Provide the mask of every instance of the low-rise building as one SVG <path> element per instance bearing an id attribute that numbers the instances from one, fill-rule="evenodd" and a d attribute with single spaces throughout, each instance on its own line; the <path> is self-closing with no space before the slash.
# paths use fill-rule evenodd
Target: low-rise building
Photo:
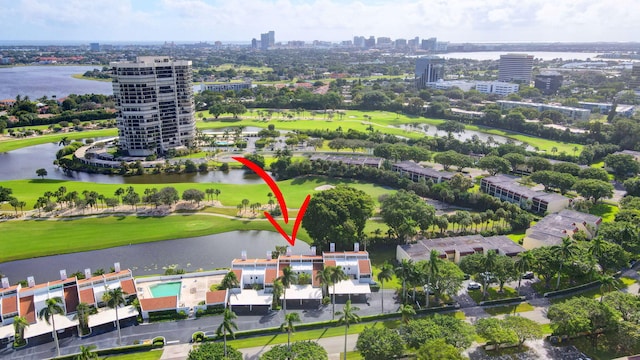
<path id="1" fill-rule="evenodd" d="M 253 85 L 252 86 L 252 82 L 228 82 L 208 84 L 204 83 L 200 84 L 200 91 L 224 92 L 229 90 L 236 91 L 240 91 L 244 89 L 251 89 Z"/>
<path id="2" fill-rule="evenodd" d="M 603 218 L 598 216 L 566 209 L 557 213 L 549 214 L 527 230 L 523 242 L 523 247 L 528 250 L 539 247 L 560 245 L 563 238 L 568 237 L 572 238 L 577 232 L 582 231 L 589 240 L 595 236 Z"/>
<path id="3" fill-rule="evenodd" d="M 547 110 L 551 110 L 558 111 L 566 117 L 574 121 L 588 121 L 591 113 L 591 111 L 586 109 L 547 104 L 502 100 L 498 100 L 497 102 L 501 107 L 502 110 L 506 110 L 520 107 L 527 108 L 532 108 L 542 112 Z"/>
<path id="4" fill-rule="evenodd" d="M 570 202 L 569 198 L 556 193 L 548 193 L 541 191 L 535 191 L 527 187 L 517 184 L 517 177 L 505 175 L 500 175 L 486 177 L 481 180 L 480 189 L 486 193 L 502 200 L 518 204 L 523 208 L 537 213 L 556 212 L 566 208 Z"/>
<path id="5" fill-rule="evenodd" d="M 363 166 L 377 168 L 381 168 L 384 159 L 376 157 L 354 156 L 323 155 L 319 154 L 315 154 L 310 157 L 310 161 L 324 161 L 329 162 L 342 163 L 346 165 Z"/>
<path id="6" fill-rule="evenodd" d="M 505 96 L 519 91 L 519 85 L 517 84 L 505 82 L 496 81 L 490 82 L 481 81 L 475 83 L 475 89 L 479 92 L 487 94 L 496 94 L 501 96 Z"/>
<path id="7" fill-rule="evenodd" d="M 581 108 L 587 109 L 593 112 L 596 108 L 600 114 L 608 114 L 613 107 L 613 103 L 607 103 L 585 102 L 578 102 Z M 635 112 L 635 106 L 633 105 L 617 104 L 615 109 L 616 113 L 622 116 L 629 117 L 633 116 Z"/>
<path id="8" fill-rule="evenodd" d="M 399 173 L 400 175 L 408 178 L 415 182 L 422 180 L 430 180 L 434 183 L 439 183 L 443 181 L 449 181 L 455 174 L 448 172 L 435 170 L 435 169 L 423 167 L 412 161 L 403 161 L 403 162 L 392 164 L 392 170 Z"/>
<path id="9" fill-rule="evenodd" d="M 440 258 L 457 263 L 465 256 L 476 253 L 485 254 L 491 250 L 495 250 L 498 254 L 512 257 L 517 255 L 525 249 L 505 236 L 498 236 L 484 237 L 481 235 L 467 235 L 447 238 L 425 239 L 419 240 L 415 243 L 411 244 L 398 245 L 396 251 L 396 257 L 397 261 L 401 261 L 405 259 L 414 261 L 429 260 L 431 251 L 434 250 L 438 252 Z"/>

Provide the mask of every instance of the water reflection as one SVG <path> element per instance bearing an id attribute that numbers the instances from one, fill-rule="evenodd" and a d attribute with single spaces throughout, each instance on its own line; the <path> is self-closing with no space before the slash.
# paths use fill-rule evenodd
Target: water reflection
<path id="1" fill-rule="evenodd" d="M 66 269 L 68 274 L 89 268 L 93 271 L 100 268 L 109 271 L 114 262 L 120 262 L 122 268 L 131 268 L 136 275 L 163 274 L 166 267 L 173 266 L 189 271 L 206 270 L 229 267 L 232 259 L 240 258 L 242 250 L 246 250 L 249 258 L 266 258 L 266 252 L 287 244 L 279 233 L 264 231 L 234 231 L 221 234 L 116 247 L 108 249 L 43 257 L 9 262 L 0 264 L 0 272 L 9 278 L 10 282 L 14 283 L 29 276 L 34 276 L 37 283 L 56 280 L 60 269 Z M 293 254 L 305 254 L 309 252 L 309 245 L 298 240 L 293 249 Z M 99 241 L 99 233 L 91 241 Z"/>

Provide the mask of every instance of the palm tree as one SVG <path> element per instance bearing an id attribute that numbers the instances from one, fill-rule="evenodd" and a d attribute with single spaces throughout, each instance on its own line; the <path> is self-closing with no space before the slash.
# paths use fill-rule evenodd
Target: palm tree
<path id="1" fill-rule="evenodd" d="M 285 317 L 285 321 L 281 326 L 281 331 L 285 332 L 285 330 L 288 334 L 288 345 L 289 351 L 291 351 L 291 347 L 290 343 L 291 333 L 295 332 L 295 327 L 294 322 L 301 322 L 301 320 L 299 314 L 295 312 L 291 312 L 293 313 L 286 314 Z"/>
<path id="2" fill-rule="evenodd" d="M 335 286 L 338 282 L 349 279 L 349 278 L 343 270 L 341 266 L 329 266 L 330 281 L 332 285 L 333 289 L 333 298 L 332 315 L 332 319 L 335 319 Z"/>
<path id="3" fill-rule="evenodd" d="M 487 284 L 488 280 L 487 278 L 489 274 L 493 272 L 497 259 L 497 253 L 493 250 L 489 250 L 482 260 L 482 266 L 484 270 L 484 276 L 482 276 L 483 280 L 483 299 L 486 298 L 487 292 Z"/>
<path id="4" fill-rule="evenodd" d="M 220 289 L 231 289 L 239 286 L 239 281 L 234 271 L 229 271 L 224 277 L 219 286 Z"/>
<path id="5" fill-rule="evenodd" d="M 602 303 L 605 291 L 603 290 L 606 288 L 608 293 L 609 292 L 610 292 L 612 287 L 617 289 L 616 285 L 616 281 L 614 277 L 610 275 L 604 275 L 599 278 L 600 284 L 601 282 L 600 289 L 601 293 L 600 302 Z"/>
<path id="6" fill-rule="evenodd" d="M 107 305 L 109 307 L 115 310 L 116 320 L 116 325 L 118 333 L 118 344 L 122 345 L 121 333 L 118 312 L 118 307 L 126 305 L 125 294 L 121 287 L 111 289 L 107 290 L 103 295 L 102 299 Z"/>
<path id="7" fill-rule="evenodd" d="M 282 276 L 279 278 L 282 284 L 284 289 L 283 292 L 283 307 L 286 317 L 286 292 L 287 290 L 291 285 L 296 283 L 296 280 L 297 276 L 289 266 L 282 268 Z"/>
<path id="8" fill-rule="evenodd" d="M 385 260 L 385 263 L 381 266 L 380 271 L 377 275 L 377 280 L 380 281 L 381 285 L 381 305 L 382 309 L 381 313 L 384 313 L 384 283 L 385 281 L 389 281 L 392 279 L 393 275 L 393 266 L 387 262 Z"/>
<path id="9" fill-rule="evenodd" d="M 561 262 L 559 268 L 557 278 L 556 290 L 559 288 L 561 275 L 563 266 L 565 261 L 570 258 L 573 257 L 576 251 L 576 245 L 574 241 L 569 237 L 564 237 L 562 240 L 562 244 L 558 245 L 559 246 L 554 246 L 554 253 L 557 255 Z"/>
<path id="10" fill-rule="evenodd" d="M 64 314 L 63 301 L 61 297 L 54 297 L 52 298 L 48 298 L 45 302 L 45 307 L 40 310 L 38 314 L 39 319 L 44 319 L 48 325 L 52 325 L 52 332 L 54 340 L 56 346 L 57 356 L 60 357 L 60 351 L 56 328 L 55 327 L 55 323 L 54 314 Z"/>
<path id="11" fill-rule="evenodd" d="M 515 262 L 516 269 L 519 269 L 518 288 L 518 297 L 520 294 L 522 275 L 530 268 L 533 263 L 535 258 L 531 252 L 527 251 L 520 253 L 518 258 Z"/>
<path id="12" fill-rule="evenodd" d="M 226 339 L 227 331 L 235 339 L 234 329 L 237 330 L 238 328 L 236 324 L 233 320 L 237 318 L 236 314 L 227 307 L 224 312 L 223 319 L 222 323 L 217 328 L 216 332 L 218 336 L 223 336 L 224 346 L 224 355 L 226 359 L 227 353 L 227 344 Z"/>
<path id="13" fill-rule="evenodd" d="M 316 274 L 316 280 L 322 287 L 323 292 L 324 296 L 328 296 L 329 294 L 328 287 L 331 283 L 331 277 L 330 279 L 331 271 L 330 267 L 324 267 L 323 269 Z"/>
<path id="14" fill-rule="evenodd" d="M 273 283 L 273 296 L 272 307 L 277 308 L 279 303 L 279 299 L 283 294 L 283 287 L 282 283 L 279 279 L 275 279 Z"/>
<path id="15" fill-rule="evenodd" d="M 431 250 L 430 255 L 430 259 L 427 265 L 427 272 L 428 276 L 427 283 L 427 287 L 425 290 L 425 299 L 426 297 L 425 307 L 428 308 L 429 306 L 429 293 L 432 285 L 431 282 L 437 283 L 436 279 L 439 274 L 438 264 L 440 260 L 438 251 L 434 250 Z M 437 286 L 433 286 L 434 290 Z"/>
<path id="16" fill-rule="evenodd" d="M 408 323 L 409 321 L 416 313 L 415 309 L 410 305 L 402 305 L 400 308 L 401 317 L 404 324 Z"/>
<path id="17" fill-rule="evenodd" d="M 360 317 L 354 312 L 361 310 L 357 307 L 351 307 L 351 300 L 347 300 L 342 312 L 338 312 L 337 314 L 342 316 L 338 320 L 338 324 L 345 324 L 345 333 L 344 356 L 344 360 L 348 359 L 347 358 L 347 339 L 348 329 L 351 323 L 355 323 L 360 321 Z"/>
<path id="18" fill-rule="evenodd" d="M 76 360 L 85 360 L 98 359 L 98 354 L 92 351 L 96 349 L 96 346 L 94 345 L 85 346 L 81 345 L 80 348 L 80 353 L 73 359 Z"/>
<path id="19" fill-rule="evenodd" d="M 15 316 L 13 320 L 14 334 L 15 332 L 14 338 L 14 342 L 19 346 L 20 346 L 25 343 L 24 334 L 25 329 L 30 325 L 26 318 L 22 316 Z"/>
<path id="20" fill-rule="evenodd" d="M 406 302 L 406 282 L 411 276 L 414 271 L 414 264 L 412 260 L 408 259 L 403 259 L 398 267 L 394 269 L 396 276 L 402 280 L 402 299 L 403 303 Z"/>
<path id="21" fill-rule="evenodd" d="M 78 319 L 81 335 L 86 335 L 89 331 L 89 317 L 91 309 L 89 305 L 81 301 L 76 308 L 77 314 L 74 319 Z"/>

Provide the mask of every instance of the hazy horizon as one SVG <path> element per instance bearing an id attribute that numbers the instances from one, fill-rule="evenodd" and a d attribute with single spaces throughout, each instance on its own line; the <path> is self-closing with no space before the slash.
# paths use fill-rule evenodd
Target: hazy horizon
<path id="1" fill-rule="evenodd" d="M 337 42 L 351 39 L 355 36 L 371 36 L 409 39 L 437 37 L 439 41 L 485 43 L 524 42 L 635 42 L 640 16 L 635 0 L 576 0 L 569 2 L 553 0 L 500 0 L 483 2 L 475 0 L 434 0 L 430 1 L 400 0 L 396 1 L 374 0 L 365 2 L 361 0 L 248 0 L 243 2 L 214 0 L 69 0 L 63 3 L 44 0 L 3 0 L 3 10 L 0 14 L 0 21 L 3 25 L 2 42 L 40 41 L 73 42 L 153 43 L 168 41 L 184 42 L 215 41 L 248 43 L 253 38 L 260 39 L 260 34 L 274 30 L 276 42 L 296 40 L 308 42 L 315 40 Z"/>

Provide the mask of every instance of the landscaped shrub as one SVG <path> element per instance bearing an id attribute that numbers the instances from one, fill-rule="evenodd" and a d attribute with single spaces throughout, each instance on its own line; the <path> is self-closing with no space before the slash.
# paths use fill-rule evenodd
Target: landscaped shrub
<path id="1" fill-rule="evenodd" d="M 187 360 L 223 360 L 221 359 L 230 360 L 242 360 L 243 356 L 241 352 L 232 347 L 227 344 L 227 358 L 224 357 L 224 347 L 223 343 L 218 342 L 214 343 L 210 342 L 208 343 L 204 343 L 194 346 L 192 350 L 190 350 Z"/>
<path id="2" fill-rule="evenodd" d="M 323 305 L 327 305 L 331 303 L 331 298 L 329 296 L 325 296 L 322 300 L 322 303 Z"/>
<path id="3" fill-rule="evenodd" d="M 291 346 L 291 350 L 290 352 L 286 344 L 282 345 L 277 345 L 263 354 L 260 358 L 260 360 L 279 360 L 283 359 L 298 360 L 324 360 L 328 359 L 327 351 L 321 346 L 315 342 L 309 341 L 302 342 L 294 342 Z"/>
<path id="4" fill-rule="evenodd" d="M 192 342 L 201 342 L 203 341 L 205 337 L 204 332 L 200 331 L 196 332 L 192 335 Z"/>

